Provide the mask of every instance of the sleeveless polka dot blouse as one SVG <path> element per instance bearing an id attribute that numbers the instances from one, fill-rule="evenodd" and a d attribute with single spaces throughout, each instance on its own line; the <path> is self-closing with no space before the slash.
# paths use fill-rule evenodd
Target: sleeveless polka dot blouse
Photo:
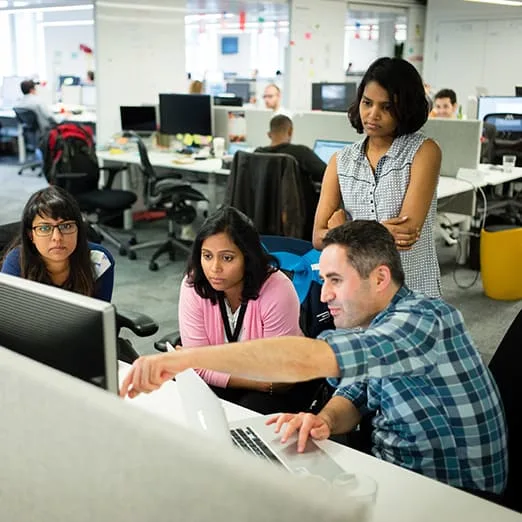
<path id="1" fill-rule="evenodd" d="M 365 153 L 365 140 L 349 145 L 337 153 L 337 171 L 344 207 L 352 219 L 376 220 L 380 222 L 399 216 L 403 201 L 409 184 L 411 164 L 418 149 L 427 138 L 420 132 L 397 137 L 388 151 L 379 161 L 374 175 Z M 424 293 L 432 298 L 441 296 L 440 273 L 434 239 L 434 224 L 436 216 L 436 193 L 435 193 L 422 229 L 420 237 L 411 250 L 400 252 L 407 285 L 412 290 Z"/>

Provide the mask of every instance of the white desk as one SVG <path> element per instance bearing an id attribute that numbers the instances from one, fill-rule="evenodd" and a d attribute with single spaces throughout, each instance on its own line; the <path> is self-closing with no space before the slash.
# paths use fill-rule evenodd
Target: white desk
<path id="1" fill-rule="evenodd" d="M 180 174 L 189 181 L 204 181 L 208 183 L 208 195 L 209 199 L 208 208 L 210 214 L 217 209 L 217 176 L 228 176 L 229 171 L 221 168 L 222 160 L 213 158 L 204 160 L 195 160 L 191 163 L 176 163 L 182 156 L 178 154 L 170 152 L 162 152 L 153 150 L 149 152 L 149 159 L 153 167 L 164 168 L 173 170 Z M 98 151 L 97 156 L 101 166 L 112 162 L 129 164 L 129 166 L 136 166 L 140 164 L 140 159 L 137 151 L 127 151 L 115 153 L 110 151 Z M 127 210 L 124 214 L 124 229 L 132 229 L 132 212 Z M 122 188 L 126 190 L 131 190 L 129 173 L 127 171 L 122 178 Z"/>
<path id="2" fill-rule="evenodd" d="M 443 521 L 502 522 L 521 522 L 521 515 L 476 497 L 370 456 L 330 441 L 323 441 L 318 444 L 343 467 L 348 471 L 359 472 L 372 476 L 378 483 L 378 493 L 373 522 L 439 522 Z M 175 382 L 171 381 L 164 384 L 159 390 L 148 395 L 142 395 L 133 400 L 127 399 L 130 403 L 169 420 L 179 425 L 185 423 L 183 411 Z M 247 418 L 257 414 L 238 406 L 225 402 L 224 406 L 229 421 Z M 128 370 L 128 365 L 120 363 L 120 383 Z"/>

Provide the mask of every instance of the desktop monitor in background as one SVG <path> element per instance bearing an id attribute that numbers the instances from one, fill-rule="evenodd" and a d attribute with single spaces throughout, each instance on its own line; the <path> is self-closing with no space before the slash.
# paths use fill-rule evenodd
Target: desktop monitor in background
<path id="1" fill-rule="evenodd" d="M 0 96 L 2 99 L 2 106 L 7 108 L 15 106 L 17 101 L 22 97 L 22 94 L 20 86 L 22 81 L 26 80 L 28 78 L 21 76 L 4 76 L 2 80 L 2 87 Z"/>
<path id="2" fill-rule="evenodd" d="M 228 82 L 226 85 L 226 92 L 234 95 L 243 99 L 243 103 L 248 103 L 250 99 L 250 83 L 246 82 Z"/>
<path id="3" fill-rule="evenodd" d="M 114 393 L 118 393 L 115 309 L 111 304 L 75 293 L 21 278 L 0 273 L 0 345 L 11 350 L 68 374 L 106 389 Z"/>
<path id="4" fill-rule="evenodd" d="M 515 86 L 515 93 L 516 97 L 522 97 L 522 86 Z"/>
<path id="5" fill-rule="evenodd" d="M 60 75 L 59 77 L 58 88 L 62 88 L 62 86 L 79 86 L 81 83 L 81 79 L 79 76 L 67 75 Z"/>
<path id="6" fill-rule="evenodd" d="M 120 111 L 121 127 L 123 131 L 133 131 L 139 134 L 151 134 L 157 130 L 156 109 L 154 106 L 120 106 Z"/>
<path id="7" fill-rule="evenodd" d="M 213 97 L 213 102 L 215 106 L 236 106 L 241 107 L 243 104 L 243 99 L 232 94 L 226 93 L 221 94 Z"/>
<path id="8" fill-rule="evenodd" d="M 347 82 L 343 83 L 312 83 L 312 110 L 317 110 L 335 112 L 346 112 L 348 108 L 356 98 L 356 84 L 353 82 Z"/>
<path id="9" fill-rule="evenodd" d="M 522 97 L 508 96 L 485 96 L 478 98 L 478 110 L 477 119 L 483 121 L 484 117 L 489 114 L 507 113 L 518 114 L 522 114 Z"/>
<path id="10" fill-rule="evenodd" d="M 334 154 L 348 145 L 353 142 L 349 142 L 330 140 L 323 140 L 319 139 L 315 141 L 313 151 L 327 165 L 333 155 Z"/>
<path id="11" fill-rule="evenodd" d="M 206 136 L 212 136 L 212 104 L 210 95 L 188 94 L 159 94 L 159 101 L 160 123 L 160 132 L 163 134 L 173 135 L 180 134 L 194 134 Z"/>

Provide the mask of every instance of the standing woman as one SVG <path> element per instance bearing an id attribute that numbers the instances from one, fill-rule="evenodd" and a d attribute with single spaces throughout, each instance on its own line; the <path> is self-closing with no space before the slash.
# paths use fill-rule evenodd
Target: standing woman
<path id="1" fill-rule="evenodd" d="M 77 203 L 71 195 L 57 186 L 50 186 L 32 195 L 24 207 L 19 235 L 15 240 L 3 259 L 1 272 L 55 286 L 81 294 L 110 302 L 112 295 L 114 279 L 114 260 L 109 251 L 97 244 L 87 242 L 87 230 Z"/>
<path id="2" fill-rule="evenodd" d="M 347 219 L 372 219 L 381 222 L 392 234 L 399 249 L 408 287 L 432 297 L 441 296 L 440 273 L 434 239 L 434 224 L 436 216 L 436 189 L 440 172 L 441 152 L 438 145 L 419 131 L 428 118 L 428 105 L 421 77 L 413 66 L 404 60 L 396 58 L 380 58 L 371 65 L 365 74 L 358 89 L 356 102 L 349 108 L 348 116 L 353 127 L 365 136 L 363 140 L 347 146 L 331 158 L 325 173 L 314 224 L 313 241 L 315 247 L 321 249 L 323 238 L 328 230 L 341 224 Z"/>
<path id="3" fill-rule="evenodd" d="M 181 340 L 184 348 L 215 345 L 231 342 L 288 335 L 302 336 L 299 324 L 300 304 L 291 280 L 279 270 L 277 260 L 264 250 L 259 236 L 251 220 L 240 211 L 232 207 L 223 207 L 206 219 L 194 241 L 185 276 L 181 284 L 178 309 Z M 258 381 L 200 368 L 197 372 L 214 390 L 222 398 L 262 413 L 272 413 L 282 411 L 305 411 L 312 401 L 316 384 L 304 383 L 292 385 Z"/>

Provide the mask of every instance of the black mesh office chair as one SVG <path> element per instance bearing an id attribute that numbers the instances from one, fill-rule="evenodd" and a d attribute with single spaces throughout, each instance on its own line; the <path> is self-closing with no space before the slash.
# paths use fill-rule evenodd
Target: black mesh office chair
<path id="1" fill-rule="evenodd" d="M 501 499 L 501 503 L 506 507 L 522 513 L 522 447 L 519 443 L 522 439 L 522 408 L 520 400 L 520 380 L 522 364 L 522 352 L 520 348 L 520 340 L 522 336 L 522 310 L 516 317 L 504 336 L 489 365 L 490 370 L 497 384 L 503 404 L 506 418 L 508 435 L 508 478 L 507 487 Z"/>
<path id="2" fill-rule="evenodd" d="M 491 150 L 489 160 L 491 164 L 501 164 L 503 155 L 516 155 L 516 166 L 522 166 L 522 114 L 506 113 L 493 113 L 485 116 L 483 120 L 485 126 L 494 126 L 495 130 L 494 133 L 491 128 L 486 127 L 488 134 Z"/>
<path id="3" fill-rule="evenodd" d="M 306 236 L 306 222 L 307 208 L 303 180 L 299 173 L 298 163 L 294 157 L 286 154 L 237 151 L 233 159 L 227 189 L 226 204 L 236 207 L 252 219 L 259 233 L 263 234 L 287 236 L 302 239 L 312 239 Z"/>
<path id="4" fill-rule="evenodd" d="M 118 248 L 121 255 L 126 255 L 128 246 L 136 243 L 134 232 L 111 228 L 109 223 L 122 218 L 123 212 L 130 209 L 137 199 L 136 194 L 131 191 L 112 188 L 116 175 L 126 169 L 126 165 L 115 168 L 99 168 L 93 142 L 92 131 L 80 125 L 70 124 L 62 124 L 51 130 L 43 140 L 44 164 L 44 174 L 49 183 L 62 187 L 74 196 L 84 214 L 94 230 L 103 238 Z M 101 173 L 106 171 L 107 175 L 103 188 L 99 188 Z M 119 236 L 124 236 L 125 240 L 120 239 Z"/>
<path id="5" fill-rule="evenodd" d="M 21 126 L 22 126 L 25 150 L 27 155 L 32 157 L 32 159 L 24 163 L 18 171 L 18 175 L 22 175 L 23 171 L 29 169 L 33 171 L 39 168 L 38 176 L 42 176 L 42 170 L 43 164 L 42 160 L 35 157 L 39 148 L 39 145 L 41 137 L 41 131 L 36 114 L 33 110 L 25 108 L 13 108 L 17 119 Z"/>
<path id="6" fill-rule="evenodd" d="M 149 261 L 149 270 L 156 271 L 159 267 L 156 260 L 166 252 L 171 260 L 175 260 L 177 249 L 188 255 L 191 249 L 191 242 L 177 238 L 175 233 L 176 225 L 189 225 L 197 218 L 197 212 L 192 203 L 208 200 L 201 192 L 196 190 L 189 185 L 171 177 L 159 177 L 149 159 L 146 145 L 139 136 L 131 132 L 125 132 L 124 135 L 136 142 L 140 156 L 141 168 L 144 180 L 144 200 L 148 210 L 165 210 L 168 223 L 168 238 L 141 243 L 130 247 L 128 255 L 130 259 L 136 259 L 136 251 L 146 248 L 158 247 Z"/>

